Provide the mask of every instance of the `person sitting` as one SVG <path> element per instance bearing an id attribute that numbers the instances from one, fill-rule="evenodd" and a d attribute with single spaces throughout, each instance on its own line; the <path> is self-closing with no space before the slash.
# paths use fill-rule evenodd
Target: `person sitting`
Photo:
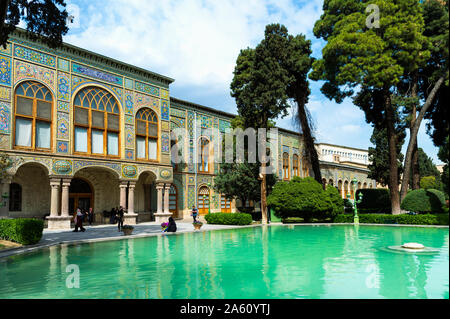
<path id="1" fill-rule="evenodd" d="M 176 232 L 177 228 L 176 224 L 173 218 L 171 217 L 169 217 L 169 223 L 167 227 L 164 231 L 167 232 Z"/>

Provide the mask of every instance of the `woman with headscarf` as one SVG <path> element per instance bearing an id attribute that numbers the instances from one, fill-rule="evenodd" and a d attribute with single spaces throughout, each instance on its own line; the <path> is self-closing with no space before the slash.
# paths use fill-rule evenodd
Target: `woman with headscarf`
<path id="1" fill-rule="evenodd" d="M 165 228 L 165 232 L 176 232 L 177 228 L 176 224 L 173 218 L 172 217 L 168 217 L 170 218 L 168 219 L 169 223 L 166 229 Z"/>

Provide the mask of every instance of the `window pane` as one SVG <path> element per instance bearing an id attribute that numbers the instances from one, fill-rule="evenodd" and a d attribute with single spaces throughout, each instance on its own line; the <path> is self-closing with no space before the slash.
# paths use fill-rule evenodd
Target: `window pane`
<path id="1" fill-rule="evenodd" d="M 92 125 L 93 127 L 104 128 L 104 113 L 102 112 L 92 111 Z"/>
<path id="2" fill-rule="evenodd" d="M 92 153 L 98 154 L 102 154 L 104 153 L 103 148 L 103 133 L 102 131 L 92 130 L 92 135 L 91 139 L 92 143 Z"/>
<path id="3" fill-rule="evenodd" d="M 138 134 L 147 135 L 146 128 L 146 123 L 141 121 L 137 121 L 137 128 L 136 133 Z"/>
<path id="4" fill-rule="evenodd" d="M 18 95 L 17 100 L 16 113 L 24 115 L 28 115 L 31 116 L 32 114 L 33 104 L 33 100 L 28 98 L 20 97 Z"/>
<path id="5" fill-rule="evenodd" d="M 157 158 L 157 144 L 156 140 L 150 139 L 149 138 L 148 145 L 149 159 L 153 159 L 156 160 Z"/>
<path id="6" fill-rule="evenodd" d="M 145 138 L 139 137 L 137 137 L 136 140 L 137 149 L 136 154 L 137 154 L 137 158 L 145 158 Z"/>
<path id="7" fill-rule="evenodd" d="M 32 121 L 27 119 L 16 118 L 15 135 L 15 144 L 19 146 L 26 146 L 31 147 L 32 123 Z"/>
<path id="8" fill-rule="evenodd" d="M 46 119 L 51 120 L 51 103 L 41 101 L 37 101 L 37 117 Z"/>
<path id="9" fill-rule="evenodd" d="M 151 123 L 149 123 L 149 136 L 152 136 L 157 137 L 158 135 L 157 124 Z"/>
<path id="10" fill-rule="evenodd" d="M 36 122 L 36 147 L 43 148 L 50 148 L 50 123 L 37 121 L 39 122 Z"/>
<path id="11" fill-rule="evenodd" d="M 85 128 L 75 127 L 75 151 L 78 152 L 87 152 L 87 129 Z"/>
<path id="12" fill-rule="evenodd" d="M 117 115 L 112 114 L 108 114 L 108 129 L 117 130 L 119 130 L 119 116 Z"/>
<path id="13" fill-rule="evenodd" d="M 89 124 L 88 119 L 88 109 L 78 108 L 79 107 L 75 108 L 75 123 L 80 124 L 87 125 Z"/>
<path id="14" fill-rule="evenodd" d="M 110 133 L 109 131 L 107 138 L 108 136 L 107 144 L 108 150 L 108 154 L 111 155 L 118 155 L 118 134 L 116 133 Z"/>

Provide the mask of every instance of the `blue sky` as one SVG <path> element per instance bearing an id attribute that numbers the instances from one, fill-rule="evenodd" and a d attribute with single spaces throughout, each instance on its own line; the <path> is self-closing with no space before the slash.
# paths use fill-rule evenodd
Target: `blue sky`
<path id="1" fill-rule="evenodd" d="M 240 50 L 249 47 L 255 47 L 263 38 L 265 25 L 272 23 L 284 24 L 291 34 L 303 33 L 312 41 L 313 57 L 320 57 L 324 42 L 314 37 L 312 31 L 315 21 L 321 16 L 323 0 L 212 0 L 173 0 L 143 1 L 139 0 L 81 1 L 67 0 L 68 11 L 76 17 L 69 32 L 64 38 L 65 42 L 150 70 L 175 79 L 170 88 L 171 96 L 236 114 L 237 110 L 229 88 L 236 60 Z M 365 122 L 364 114 L 349 99 L 340 104 L 328 100 L 320 92 L 321 82 L 310 81 L 311 93 L 308 106 L 315 123 L 317 141 L 359 148 L 367 148 L 372 145 L 369 141 L 373 128 Z M 437 150 L 425 130 L 424 122 L 418 134 L 418 144 L 438 165 Z M 296 131 L 291 112 L 288 117 L 277 120 L 278 126 Z"/>

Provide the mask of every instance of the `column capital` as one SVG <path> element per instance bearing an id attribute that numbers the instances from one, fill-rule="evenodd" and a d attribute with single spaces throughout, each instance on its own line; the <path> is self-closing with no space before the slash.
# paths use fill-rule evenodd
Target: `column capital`
<path id="1" fill-rule="evenodd" d="M 164 183 L 157 183 L 155 187 L 157 188 L 155 189 L 163 189 L 164 187 Z"/>
<path id="2" fill-rule="evenodd" d="M 71 182 L 71 179 L 62 179 L 62 186 L 70 186 Z"/>
<path id="3" fill-rule="evenodd" d="M 134 188 L 136 186 L 136 182 L 129 182 L 129 188 Z"/>
<path id="4" fill-rule="evenodd" d="M 60 181 L 62 180 L 54 178 L 53 178 L 51 179 L 50 180 L 50 185 L 51 187 L 55 187 L 60 186 Z"/>

